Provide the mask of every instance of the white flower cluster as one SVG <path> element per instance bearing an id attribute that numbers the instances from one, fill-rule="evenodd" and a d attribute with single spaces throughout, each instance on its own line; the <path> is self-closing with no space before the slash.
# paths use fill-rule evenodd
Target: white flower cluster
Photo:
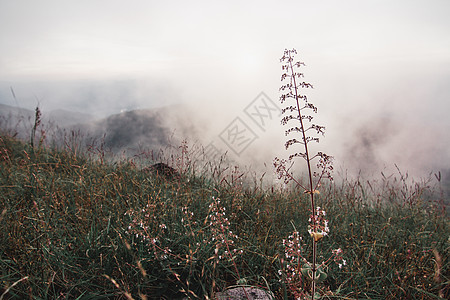
<path id="1" fill-rule="evenodd" d="M 314 218 L 312 214 L 308 220 L 310 224 L 309 226 L 308 233 L 312 236 L 314 232 L 319 234 L 323 236 L 327 236 L 330 231 L 328 224 L 329 226 L 329 221 L 325 219 L 326 214 L 325 210 L 318 206 L 315 213 Z"/>
<path id="2" fill-rule="evenodd" d="M 223 246 L 227 249 L 234 244 L 238 236 L 231 231 L 230 226 L 231 224 L 229 220 L 226 216 L 226 208 L 222 206 L 220 199 L 213 198 L 213 202 L 209 205 L 210 213 L 208 216 L 209 224 L 210 229 L 212 234 L 212 240 L 216 245 L 216 250 L 220 249 Z M 221 251 L 225 256 L 232 257 L 231 252 L 240 254 L 244 251 L 235 249 L 230 251 L 224 250 Z M 223 258 L 222 255 L 218 255 L 219 260 Z"/>
<path id="3" fill-rule="evenodd" d="M 300 262 L 307 262 L 305 258 L 302 255 L 302 245 L 303 239 L 296 230 L 292 234 L 287 237 L 287 239 L 283 239 L 283 244 L 286 261 L 285 269 L 286 279 L 285 279 L 288 283 L 300 280 L 301 275 L 298 267 L 300 264 Z M 281 276 L 282 270 L 277 271 Z"/>

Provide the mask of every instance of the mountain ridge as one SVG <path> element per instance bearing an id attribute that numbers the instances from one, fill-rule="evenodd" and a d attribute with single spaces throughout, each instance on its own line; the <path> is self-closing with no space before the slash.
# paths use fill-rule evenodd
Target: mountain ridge
<path id="1" fill-rule="evenodd" d="M 125 151 L 136 151 L 143 148 L 159 149 L 167 146 L 171 143 L 177 143 L 187 136 L 193 138 L 197 135 L 195 127 L 185 113 L 186 109 L 179 106 L 170 105 L 156 108 L 131 110 L 109 115 L 102 118 L 97 118 L 93 115 L 61 109 L 55 109 L 47 112 L 42 110 L 41 115 L 42 125 L 45 129 L 47 138 L 52 135 L 60 137 L 69 132 L 77 132 L 84 136 L 84 140 L 103 140 L 104 145 L 115 154 Z M 15 107 L 0 103 L 0 127 L 15 133 L 22 138 L 26 138 L 33 126 L 35 117 L 35 111 L 20 107 Z M 174 131 L 179 131 L 179 135 L 175 136 Z"/>

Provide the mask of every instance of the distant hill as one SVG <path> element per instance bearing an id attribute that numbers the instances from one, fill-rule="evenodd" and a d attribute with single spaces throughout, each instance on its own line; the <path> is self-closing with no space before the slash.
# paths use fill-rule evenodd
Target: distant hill
<path id="1" fill-rule="evenodd" d="M 88 132 L 93 137 L 99 139 L 104 137 L 104 142 L 106 147 L 114 152 L 118 152 L 124 150 L 136 149 L 140 147 L 148 147 L 157 148 L 162 147 L 167 144 L 170 133 L 169 128 L 165 127 L 161 114 L 157 111 L 145 110 L 135 110 L 109 116 L 109 117 L 90 123 L 86 123 L 80 126 L 82 132 Z"/>
<path id="2" fill-rule="evenodd" d="M 88 114 L 70 111 L 66 110 L 59 109 L 47 112 L 42 110 L 42 121 L 45 123 L 52 123 L 60 127 L 66 127 L 93 121 L 95 119 L 94 116 Z M 14 125 L 20 122 L 26 122 L 30 124 L 33 124 L 35 116 L 35 112 L 36 111 L 19 107 L 15 107 L 3 104 L 0 104 L 0 117 L 2 120 Z"/>
<path id="3" fill-rule="evenodd" d="M 133 152 L 143 148 L 157 150 L 172 145 L 178 146 L 182 139 L 187 138 L 192 139 L 196 139 L 198 135 L 197 129 L 194 123 L 190 118 L 186 116 L 186 110 L 181 107 L 168 106 L 161 108 L 134 110 L 112 115 L 108 117 L 82 126 L 82 131 L 89 132 L 93 137 L 100 138 L 104 137 L 105 146 L 115 152 L 119 152 L 124 150 Z"/>
<path id="4" fill-rule="evenodd" d="M 95 117 L 92 115 L 84 113 L 70 111 L 66 110 L 59 109 L 57 110 L 53 110 L 47 113 L 44 112 L 43 117 L 43 121 L 47 121 L 55 122 L 59 126 L 64 127 L 91 122 L 95 120 Z"/>
<path id="5" fill-rule="evenodd" d="M 178 143 L 181 138 L 194 138 L 196 134 L 195 126 L 185 113 L 185 109 L 170 106 L 155 109 L 135 110 L 119 113 L 100 119 L 88 114 L 59 109 L 48 112 L 42 111 L 42 125 L 45 129 L 47 138 L 56 137 L 62 138 L 70 132 L 76 132 L 81 135 L 85 144 L 102 140 L 107 149 L 114 153 L 118 153 L 123 151 L 132 152 L 142 148 L 158 150 L 165 147 L 170 143 Z M 35 119 L 35 111 L 27 109 L 0 104 L 0 127 L 15 133 L 22 138 L 28 138 Z M 175 130 L 178 137 L 174 136 Z M 60 144 L 61 140 L 56 142 Z"/>
<path id="6" fill-rule="evenodd" d="M 0 104 L 0 118 L 3 122 L 3 126 L 5 121 L 7 121 L 14 124 L 21 120 L 26 119 L 28 120 L 34 116 L 34 111 L 28 109 L 16 107 L 11 106 L 3 104 Z"/>

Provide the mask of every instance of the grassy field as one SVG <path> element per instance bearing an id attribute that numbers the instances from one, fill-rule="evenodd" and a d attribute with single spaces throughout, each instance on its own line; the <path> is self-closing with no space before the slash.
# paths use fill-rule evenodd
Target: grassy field
<path id="1" fill-rule="evenodd" d="M 186 161 L 179 175 L 170 178 L 143 171 L 131 158 L 109 163 L 99 155 L 93 156 L 88 153 L 68 148 L 52 149 L 37 144 L 33 147 L 2 133 L 0 142 L 0 299 L 184 299 L 214 299 L 214 295 L 229 286 L 243 283 L 271 290 L 277 299 L 292 299 L 292 289 L 286 281 L 286 246 L 282 244 L 296 229 L 304 239 L 308 238 L 307 226 L 310 210 L 306 194 L 294 189 L 263 188 L 241 184 L 239 170 L 214 174 L 194 173 Z M 345 265 L 331 264 L 326 266 L 327 278 L 318 285 L 322 299 L 446 299 L 450 296 L 449 283 L 449 220 L 443 205 L 445 198 L 438 188 L 431 188 L 429 182 L 409 183 L 403 178 L 386 178 L 378 182 L 359 180 L 340 180 L 323 186 L 316 203 L 326 209 L 330 233 L 319 242 L 318 258 L 323 261 L 330 257 L 333 249 L 342 248 Z M 308 256 L 309 243 L 305 243 L 303 256 Z"/>

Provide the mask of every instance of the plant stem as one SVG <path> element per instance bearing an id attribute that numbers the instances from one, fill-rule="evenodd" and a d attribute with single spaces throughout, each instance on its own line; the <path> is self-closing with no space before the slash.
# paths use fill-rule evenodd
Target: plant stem
<path id="1" fill-rule="evenodd" d="M 222 226 L 222 234 L 225 241 L 225 243 L 227 250 L 228 255 L 230 258 L 232 262 L 239 280 L 241 279 L 240 275 L 233 257 L 230 250 L 228 242 L 228 240 L 226 237 L 225 229 Z M 250 299 L 245 288 L 246 287 L 242 287 L 244 293 L 247 300 Z"/>
<path id="2" fill-rule="evenodd" d="M 312 218 L 313 227 L 312 230 L 315 234 L 316 230 L 316 223 L 315 221 L 316 213 L 314 197 L 314 189 L 312 175 L 310 160 L 309 156 L 308 145 L 306 137 L 305 129 L 303 124 L 303 120 L 299 101 L 299 97 L 298 88 L 296 82 L 296 78 L 292 63 L 292 57 L 290 57 L 289 62 L 290 67 L 293 80 L 294 89 L 299 121 L 301 126 L 302 137 L 305 150 L 306 159 L 308 171 L 309 183 L 309 191 L 311 204 Z M 312 278 L 311 299 L 314 300 L 315 288 L 316 262 L 316 249 L 317 245 L 313 237 L 312 242 Z"/>

